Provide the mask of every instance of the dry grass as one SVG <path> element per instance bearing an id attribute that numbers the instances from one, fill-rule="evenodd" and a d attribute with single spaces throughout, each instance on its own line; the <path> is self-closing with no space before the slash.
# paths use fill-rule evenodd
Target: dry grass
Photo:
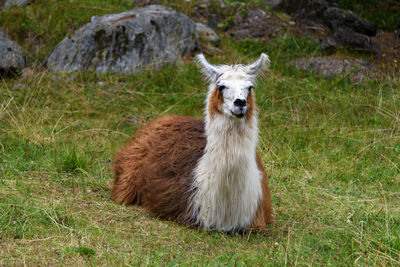
<path id="1" fill-rule="evenodd" d="M 400 143 L 398 132 L 398 89 L 396 81 L 373 81 L 365 85 L 352 85 L 346 80 L 323 81 L 310 76 L 296 77 L 277 70 L 270 73 L 257 90 L 261 124 L 260 153 L 270 177 L 276 220 L 276 224 L 262 233 L 250 233 L 240 236 L 184 228 L 174 223 L 153 218 L 137 206 L 125 207 L 112 203 L 107 185 L 113 179 L 109 166 L 113 154 L 142 123 L 166 113 L 172 113 L 201 116 L 204 96 L 199 74 L 193 63 L 185 67 L 166 67 L 159 73 L 146 73 L 128 76 L 83 74 L 59 76 L 47 73 L 40 73 L 25 80 L 12 79 L 3 81 L 1 89 L 0 138 L 0 207 L 2 214 L 0 221 L 0 265 L 183 265 L 227 264 L 290 265 L 398 265 L 400 256 L 399 164 Z"/>
<path id="2" fill-rule="evenodd" d="M 110 165 L 114 154 L 143 123 L 165 114 L 177 114 L 201 117 L 205 89 L 194 63 L 176 66 L 167 66 L 157 72 L 146 72 L 134 75 L 75 73 L 64 75 L 49 73 L 40 68 L 33 69 L 32 76 L 2 79 L 0 88 L 0 266 L 31 265 L 241 265 L 283 266 L 291 265 L 359 265 L 396 266 L 400 264 L 400 137 L 399 132 L 400 110 L 399 77 L 389 77 L 356 85 L 343 77 L 327 81 L 309 74 L 296 72 L 285 67 L 285 62 L 294 57 L 319 53 L 317 44 L 305 38 L 294 38 L 285 35 L 267 43 L 256 41 L 233 42 L 225 39 L 222 44 L 223 56 L 211 58 L 212 62 L 248 62 L 266 51 L 272 60 L 272 70 L 258 86 L 256 91 L 260 117 L 260 134 L 259 151 L 269 176 L 276 223 L 263 232 L 232 235 L 182 227 L 173 222 L 158 220 L 137 206 L 123 207 L 112 202 L 108 185 L 112 180 Z M 116 12 L 130 7 L 100 0 L 98 6 L 90 6 L 91 0 L 86 0 L 77 5 L 72 1 L 61 1 L 54 13 L 69 14 L 62 23 L 55 20 L 56 15 L 40 24 L 35 12 L 43 5 L 49 5 L 42 12 L 55 7 L 53 1 L 39 1 L 26 9 L 14 9 L 1 13 L 0 24 L 11 31 L 21 25 L 21 38 L 30 32 L 38 34 L 39 45 L 27 42 L 25 48 L 38 63 L 58 40 L 96 14 Z M 74 20 L 71 30 L 66 26 Z"/>

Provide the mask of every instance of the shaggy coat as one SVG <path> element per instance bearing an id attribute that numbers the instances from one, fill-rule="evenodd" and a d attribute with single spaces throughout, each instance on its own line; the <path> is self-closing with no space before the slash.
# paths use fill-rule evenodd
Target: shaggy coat
<path id="1" fill-rule="evenodd" d="M 258 129 L 257 111 L 255 105 L 253 83 L 257 74 L 270 61 L 263 53 L 259 60 L 250 65 L 216 66 L 209 64 L 202 55 L 197 56 L 203 72 L 210 83 L 207 96 L 204 120 L 181 116 L 165 116 L 151 122 L 144 126 L 117 155 L 114 164 L 115 179 L 112 188 L 113 199 L 117 202 L 126 205 L 135 203 L 141 205 L 156 216 L 190 226 L 199 226 L 209 230 L 232 231 L 240 231 L 250 228 L 261 228 L 266 224 L 273 223 L 271 199 L 266 176 L 262 163 L 256 152 Z"/>
<path id="2" fill-rule="evenodd" d="M 194 176 L 193 170 L 203 153 L 207 138 L 204 134 L 204 121 L 197 119 L 180 116 L 165 116 L 151 122 L 143 127 L 117 155 L 114 164 L 115 179 L 112 189 L 113 199 L 117 202 L 126 205 L 134 203 L 141 205 L 155 215 L 167 219 L 175 220 L 186 225 L 190 224 L 190 219 L 187 215 Z"/>

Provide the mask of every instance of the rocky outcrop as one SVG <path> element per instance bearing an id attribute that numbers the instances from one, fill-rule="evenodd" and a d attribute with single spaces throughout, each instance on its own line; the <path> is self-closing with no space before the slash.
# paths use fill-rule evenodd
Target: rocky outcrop
<path id="1" fill-rule="evenodd" d="M 100 72 L 118 72 L 129 73 L 136 72 L 145 68 L 157 68 L 166 63 L 180 61 L 182 56 L 191 52 L 196 48 L 198 37 L 195 23 L 185 15 L 159 5 L 152 5 L 117 14 L 113 14 L 97 17 L 93 17 L 91 22 L 83 26 L 72 35 L 60 42 L 49 56 L 47 60 L 47 65 L 50 70 L 56 72 L 69 72 L 75 70 L 88 70 Z"/>
<path id="2" fill-rule="evenodd" d="M 324 38 L 321 43 L 320 47 L 322 52 L 328 53 L 332 53 L 336 51 L 337 47 L 339 47 L 339 43 L 336 40 L 336 39 L 330 36 Z"/>
<path id="3" fill-rule="evenodd" d="M 281 26 L 284 23 L 277 16 L 258 7 L 248 9 L 244 15 L 240 14 L 235 15 L 233 21 L 233 27 L 231 27 L 229 31 L 230 35 L 236 39 L 241 40 L 248 38 L 254 39 L 259 38 L 267 38 L 280 33 L 281 31 Z"/>
<path id="4" fill-rule="evenodd" d="M 324 11 L 323 16 L 325 22 L 329 26 L 335 31 L 342 30 L 353 31 L 357 33 L 364 34 L 370 36 L 375 36 L 377 31 L 377 27 L 375 23 L 366 20 L 350 11 L 342 9 L 335 7 L 329 7 Z"/>
<path id="5" fill-rule="evenodd" d="M 275 9 L 281 10 L 287 13 L 292 15 L 297 18 L 315 20 L 319 20 L 322 16 L 324 11 L 329 7 L 333 5 L 337 5 L 335 1 L 315 0 L 281 0 L 275 7 Z"/>
<path id="6" fill-rule="evenodd" d="M 207 26 L 201 23 L 196 23 L 196 29 L 200 39 L 200 41 L 205 42 L 209 42 L 213 44 L 214 45 L 219 46 L 219 45 L 221 41 L 220 37 L 216 34 L 214 30 Z"/>
<path id="7" fill-rule="evenodd" d="M 6 74 L 15 72 L 24 68 L 26 64 L 25 55 L 21 48 L 14 42 L 6 37 L 5 33 L 0 30 L 0 73 Z"/>
<path id="8" fill-rule="evenodd" d="M 6 0 L 2 2 L 4 3 L 3 4 L 2 8 L 8 8 L 14 6 L 25 6 L 30 4 L 34 2 L 34 0 Z"/>
<path id="9" fill-rule="evenodd" d="M 342 48 L 345 47 L 351 50 L 360 52 L 373 54 L 376 56 L 381 56 L 381 47 L 380 43 L 368 36 L 363 34 L 358 33 L 351 31 L 340 29 L 339 31 L 333 34 L 333 36 L 329 36 L 323 39 L 321 43 L 321 50 L 328 53 L 333 52 L 338 48 Z"/>
<path id="10" fill-rule="evenodd" d="M 351 81 L 356 82 L 360 82 L 365 79 L 372 78 L 376 77 L 378 71 L 366 61 L 358 59 L 339 59 L 327 57 L 315 57 L 307 58 L 303 57 L 289 61 L 288 65 L 295 68 L 312 72 L 317 75 L 321 75 L 326 79 L 335 77 L 340 76 L 348 77 Z"/>
<path id="11" fill-rule="evenodd" d="M 400 39 L 400 17 L 399 19 L 397 29 L 396 31 L 395 29 L 395 37 Z"/>
<path id="12" fill-rule="evenodd" d="M 263 0 L 262 3 L 269 7 L 273 9 L 276 9 L 280 4 L 281 6 L 282 1 L 283 0 Z"/>
<path id="13" fill-rule="evenodd" d="M 321 22 L 329 26 L 333 31 L 344 30 L 352 31 L 370 36 L 374 36 L 376 34 L 377 28 L 376 24 L 368 21 L 350 11 L 343 9 L 337 7 L 336 1 L 314 0 L 282 0 L 278 7 L 280 9 L 292 15 L 298 19 L 308 20 Z"/>
<path id="14" fill-rule="evenodd" d="M 313 28 L 313 27 L 320 28 L 324 25 L 328 26 L 331 29 L 332 35 L 325 37 L 321 44 L 321 50 L 326 51 L 332 51 L 339 47 L 344 47 L 364 52 L 371 53 L 378 56 L 380 55 L 380 44 L 369 37 L 375 36 L 377 32 L 377 27 L 375 23 L 367 21 L 353 12 L 343 9 L 337 7 L 336 1 L 316 0 L 282 0 L 278 7 L 282 10 L 291 14 L 295 19 L 300 20 Z"/>
<path id="15" fill-rule="evenodd" d="M 338 43 L 343 45 L 362 52 L 372 53 L 378 56 L 380 55 L 380 44 L 366 35 L 350 31 L 343 30 L 339 30 L 338 32 L 334 34 L 334 38 L 336 39 Z"/>

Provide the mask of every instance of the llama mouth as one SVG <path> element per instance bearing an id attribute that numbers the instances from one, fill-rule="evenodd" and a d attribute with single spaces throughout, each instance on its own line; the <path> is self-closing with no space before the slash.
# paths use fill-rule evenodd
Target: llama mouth
<path id="1" fill-rule="evenodd" d="M 231 112 L 234 117 L 239 118 L 243 118 L 244 117 L 246 113 L 245 112 L 237 113 Z"/>
<path id="2" fill-rule="evenodd" d="M 248 111 L 247 106 L 237 107 L 239 106 L 234 106 L 231 110 L 232 115 L 237 118 L 242 118 L 246 115 L 247 111 Z"/>

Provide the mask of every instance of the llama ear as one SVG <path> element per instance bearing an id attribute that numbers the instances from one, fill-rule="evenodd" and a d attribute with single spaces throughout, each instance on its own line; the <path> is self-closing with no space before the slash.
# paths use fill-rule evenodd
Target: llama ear
<path id="1" fill-rule="evenodd" d="M 200 54 L 196 56 L 196 60 L 198 65 L 206 80 L 211 81 L 215 80 L 215 79 L 220 72 L 220 70 L 215 66 L 209 63 L 206 59 L 203 54 Z"/>
<path id="2" fill-rule="evenodd" d="M 268 55 L 264 53 L 263 52 L 258 60 L 257 60 L 253 63 L 246 66 L 246 70 L 249 75 L 257 76 L 258 75 L 263 71 L 268 69 L 270 62 Z"/>

